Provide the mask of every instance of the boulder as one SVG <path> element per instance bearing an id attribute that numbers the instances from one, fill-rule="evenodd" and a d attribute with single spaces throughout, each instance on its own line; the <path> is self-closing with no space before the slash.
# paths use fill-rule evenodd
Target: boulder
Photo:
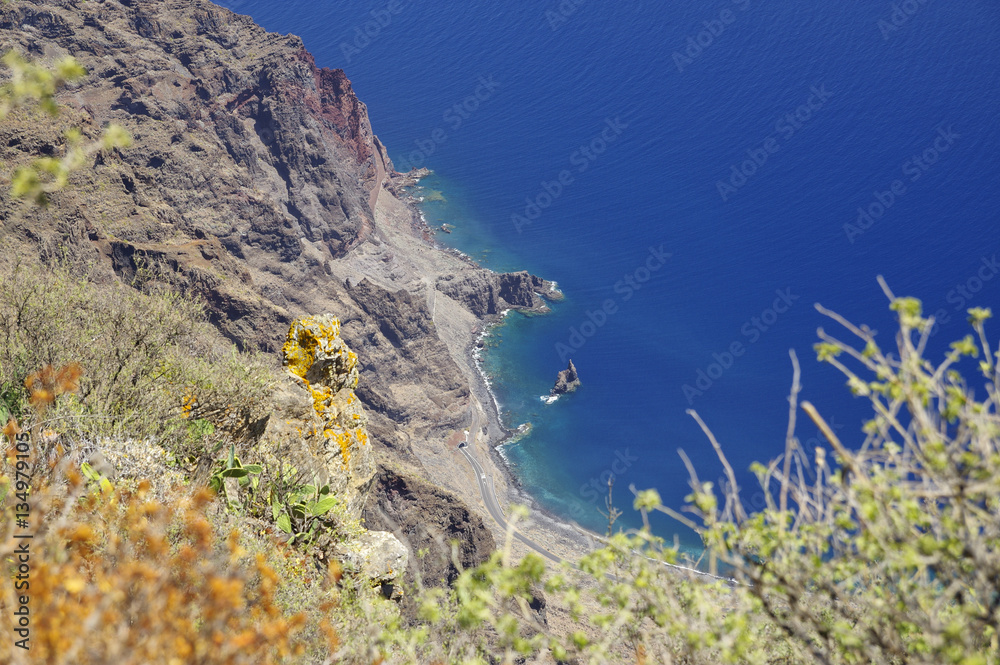
<path id="1" fill-rule="evenodd" d="M 393 534 L 383 531 L 367 531 L 362 535 L 341 545 L 336 549 L 335 554 L 345 567 L 358 573 L 375 585 L 380 585 L 386 595 L 395 600 L 399 599 L 402 594 L 396 583 L 403 577 L 408 561 L 408 553 L 406 548 Z"/>

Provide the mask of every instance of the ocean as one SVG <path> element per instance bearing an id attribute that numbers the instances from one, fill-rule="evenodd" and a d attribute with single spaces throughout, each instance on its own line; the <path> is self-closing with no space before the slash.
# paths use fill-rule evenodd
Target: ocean
<path id="1" fill-rule="evenodd" d="M 425 165 L 436 173 L 423 182 L 428 223 L 455 227 L 438 238 L 497 270 L 525 269 L 557 282 L 567 297 L 546 316 L 511 314 L 491 338 L 484 360 L 508 427 L 531 423 L 531 433 L 503 450 L 516 475 L 545 508 L 590 528 L 604 530 L 603 498 L 612 473 L 620 526 L 639 525 L 629 489 L 657 488 L 666 504 L 680 509 L 691 486 L 678 450 L 688 454 L 702 481 L 721 482 L 722 466 L 688 409 L 695 409 L 714 432 L 736 470 L 749 508 L 764 505 L 749 464 L 778 456 L 784 449 L 793 348 L 802 364 L 802 398 L 812 401 L 848 444 L 860 442 L 866 405 L 849 394 L 840 373 L 815 361 L 816 330 L 838 328 L 814 309 L 815 302 L 880 331 L 883 347 L 893 344 L 894 323 L 876 279 L 881 274 L 897 294 L 919 297 L 941 322 L 928 351 L 935 358 L 966 332 L 964 308 L 974 305 L 1000 307 L 997 218 L 1000 202 L 1000 6 L 984 0 L 927 0 L 764 3 L 754 0 L 601 3 L 593 0 L 415 1 L 234 0 L 219 2 L 272 30 L 299 34 L 321 66 L 344 68 L 398 169 Z M 541 400 L 571 357 L 580 372 L 581 389 L 548 405 Z M 697 536 L 664 517 L 654 522 L 658 532 L 697 552 Z M 799 436 L 807 450 L 818 444 L 817 431 L 800 419 Z"/>

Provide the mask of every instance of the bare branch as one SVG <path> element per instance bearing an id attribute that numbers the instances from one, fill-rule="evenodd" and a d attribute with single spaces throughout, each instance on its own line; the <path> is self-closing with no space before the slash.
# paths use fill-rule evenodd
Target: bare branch
<path id="1" fill-rule="evenodd" d="M 746 515 L 738 499 L 738 486 L 734 472 L 721 447 L 714 435 L 694 409 L 690 409 L 685 412 L 694 418 L 710 441 L 717 455 L 724 467 L 729 482 L 731 486 L 730 493 L 734 499 L 735 512 L 735 516 L 738 521 L 746 520 Z"/>
<path id="2" fill-rule="evenodd" d="M 800 377 L 800 366 L 794 349 L 790 349 L 789 354 L 793 367 L 793 381 L 791 391 L 788 399 L 789 407 L 788 425 L 786 436 L 785 454 L 780 493 L 779 508 L 782 513 L 787 510 L 787 502 L 791 460 L 793 450 L 797 445 L 794 435 L 796 422 L 798 395 L 801 390 Z"/>
<path id="3" fill-rule="evenodd" d="M 848 452 L 834 432 L 810 402 L 804 401 L 801 405 L 803 409 L 820 430 L 846 465 L 853 468 L 854 465 L 853 456 Z"/>

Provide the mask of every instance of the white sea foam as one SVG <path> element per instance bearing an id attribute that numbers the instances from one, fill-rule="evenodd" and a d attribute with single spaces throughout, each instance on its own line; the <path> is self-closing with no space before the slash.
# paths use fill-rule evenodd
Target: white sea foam
<path id="1" fill-rule="evenodd" d="M 500 417 L 501 410 L 499 402 L 492 388 L 492 382 L 489 376 L 483 368 L 480 344 L 490 335 L 491 327 L 487 327 L 476 339 L 476 346 L 472 354 L 476 368 L 482 379 L 487 389 L 487 391 L 495 406 L 497 417 Z"/>
<path id="2" fill-rule="evenodd" d="M 495 449 L 507 467 L 509 472 L 512 474 L 511 465 L 510 460 L 506 452 L 505 444 L 501 442 L 493 448 Z"/>

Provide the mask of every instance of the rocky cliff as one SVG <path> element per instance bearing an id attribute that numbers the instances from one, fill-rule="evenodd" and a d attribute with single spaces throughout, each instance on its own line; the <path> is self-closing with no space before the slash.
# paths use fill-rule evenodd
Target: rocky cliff
<path id="1" fill-rule="evenodd" d="M 287 371 L 284 384 L 276 389 L 273 408 L 259 442 L 272 457 L 291 465 L 311 483 L 329 486 L 332 495 L 343 501 L 346 519 L 358 519 L 372 491 L 376 472 L 376 457 L 366 428 L 367 416 L 355 393 L 359 380 L 357 357 L 340 337 L 340 322 L 329 313 L 295 320 L 291 326 L 282 349 L 283 364 Z M 408 549 L 394 534 L 373 524 L 370 530 L 335 547 L 336 555 L 345 563 L 382 587 L 387 596 L 398 599 L 402 595 L 391 587 L 403 577 L 410 557 Z"/>
<path id="2" fill-rule="evenodd" d="M 409 561 L 404 579 L 412 584 L 418 578 L 427 587 L 453 582 L 459 574 L 452 557 L 452 542 L 457 543 L 458 560 L 462 562 L 481 562 L 486 560 L 495 547 L 495 542 L 480 517 L 469 511 L 461 501 L 439 487 L 389 468 L 382 467 L 374 479 L 373 500 L 365 505 L 364 515 L 366 527 L 391 533 L 406 546 Z M 411 617 L 416 616 L 417 608 L 408 597 L 403 599 L 403 610 Z"/>
<path id="3" fill-rule="evenodd" d="M 462 303 L 478 316 L 496 315 L 507 309 L 517 308 L 544 309 L 545 305 L 539 293 L 549 289 L 549 284 L 538 277 L 523 272 L 499 274 L 488 272 L 476 272 L 460 276 L 449 275 L 439 278 L 436 286 L 439 291 Z"/>
<path id="4" fill-rule="evenodd" d="M 41 62 L 70 54 L 86 67 L 89 76 L 58 95 L 64 111 L 55 122 L 16 112 L 0 125 L 0 160 L 6 178 L 15 166 L 40 155 L 62 155 L 65 129 L 80 126 L 85 137 L 97 138 L 108 121 L 123 125 L 135 137 L 131 148 L 99 152 L 43 210 L 10 196 L 8 186 L 0 182 L 0 260 L 62 261 L 98 280 L 119 280 L 141 289 L 177 289 L 202 302 L 218 330 L 242 347 L 278 352 L 294 319 L 326 311 L 339 318 L 341 339 L 358 354 L 350 372 L 361 378 L 355 396 L 366 406 L 371 447 L 393 465 L 399 481 L 375 483 L 376 504 L 410 531 L 422 515 L 443 509 L 449 516 L 438 528 L 448 531 L 454 523 L 473 545 L 462 553 L 471 564 L 493 545 L 489 530 L 462 502 L 478 502 L 477 488 L 456 449 L 455 434 L 469 424 L 482 399 L 468 355 L 472 334 L 496 313 L 510 307 L 539 308 L 548 284 L 525 273 L 498 276 L 431 246 L 415 212 L 395 197 L 402 185 L 343 71 L 319 68 L 298 37 L 268 33 L 253 22 L 203 0 L 26 0 L 0 5 L 0 50 L 15 49 Z M 391 512 L 391 490 L 422 476 L 440 492 L 411 492 L 399 512 Z M 338 444 L 328 447 L 332 464 L 360 462 Z M 354 416 L 349 406 L 337 403 L 338 414 Z"/>
<path id="5" fill-rule="evenodd" d="M 279 388 L 280 394 L 263 435 L 265 441 L 276 446 L 276 455 L 300 468 L 310 468 L 316 475 L 313 480 L 329 485 L 334 494 L 345 498 L 349 514 L 358 517 L 375 475 L 375 458 L 366 428 L 367 418 L 354 391 L 358 384 L 357 357 L 340 338 L 340 323 L 330 314 L 294 320 L 282 349 L 284 364 L 288 371 L 286 384 Z"/>

